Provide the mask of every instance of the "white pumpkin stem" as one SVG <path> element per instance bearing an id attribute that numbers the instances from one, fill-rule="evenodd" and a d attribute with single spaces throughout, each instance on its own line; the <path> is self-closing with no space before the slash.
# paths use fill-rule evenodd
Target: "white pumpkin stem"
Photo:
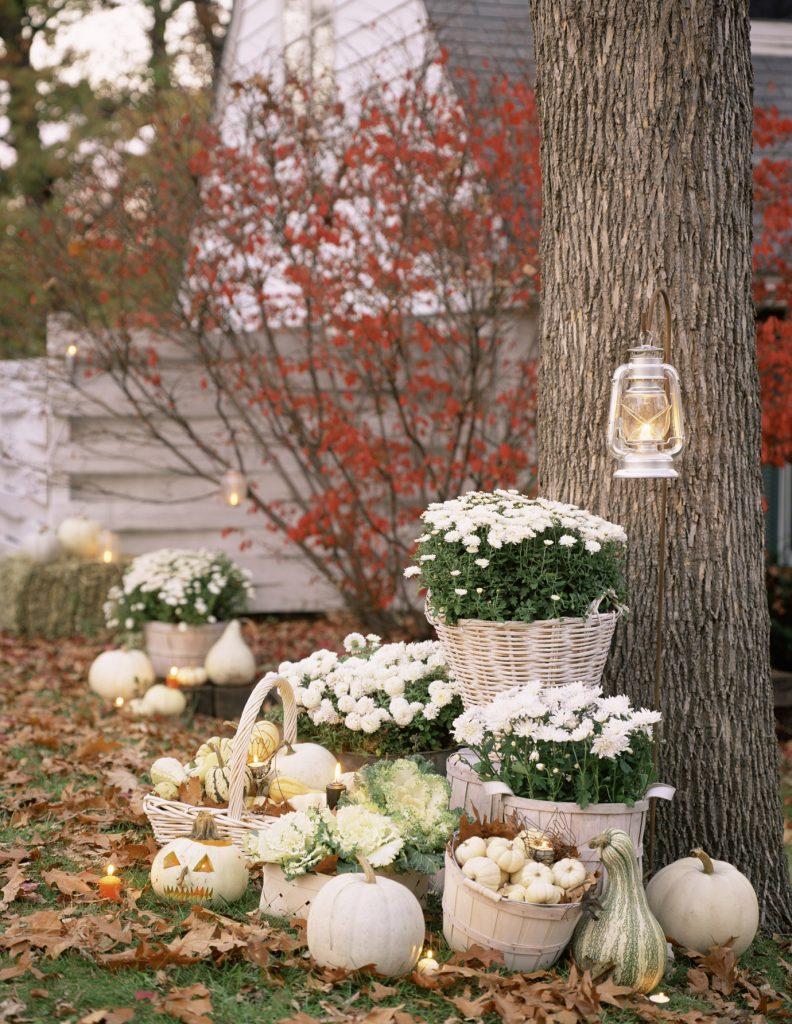
<path id="1" fill-rule="evenodd" d="M 715 873 L 713 862 L 707 853 L 703 849 L 698 848 L 691 850 L 691 855 L 697 857 L 701 862 L 703 866 L 703 873 L 707 875 L 711 875 Z"/>
<path id="2" fill-rule="evenodd" d="M 363 870 L 365 878 L 365 882 L 372 884 L 376 884 L 376 875 L 368 859 L 362 854 L 357 854 L 357 859 Z"/>

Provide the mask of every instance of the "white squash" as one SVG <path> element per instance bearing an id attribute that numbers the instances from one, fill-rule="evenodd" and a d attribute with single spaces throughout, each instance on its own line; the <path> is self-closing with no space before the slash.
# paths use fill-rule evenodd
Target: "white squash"
<path id="1" fill-rule="evenodd" d="M 534 880 L 538 880 L 553 884 L 553 874 L 552 870 L 549 866 L 539 862 L 533 861 L 526 861 L 524 865 L 510 876 L 513 883 L 529 886 Z"/>
<path id="2" fill-rule="evenodd" d="M 455 857 L 458 864 L 462 867 L 469 860 L 474 857 L 480 857 L 485 856 L 487 847 L 484 838 L 477 836 L 472 836 L 456 846 L 455 853 Z"/>
<path id="3" fill-rule="evenodd" d="M 156 677 L 153 667 L 147 655 L 143 651 L 127 649 L 102 651 L 93 662 L 89 670 L 88 681 L 90 689 L 107 701 L 113 701 L 120 697 L 126 701 L 137 696 L 153 683 Z"/>
<path id="4" fill-rule="evenodd" d="M 487 838 L 486 845 L 486 856 L 492 856 L 495 851 L 500 848 L 508 848 L 512 845 L 510 840 L 505 837 L 499 836 Z"/>
<path id="5" fill-rule="evenodd" d="M 548 882 L 540 878 L 535 878 L 525 889 L 525 902 L 537 904 L 548 904 L 550 905 L 559 903 L 562 895 L 562 889 L 551 882 Z"/>
<path id="6" fill-rule="evenodd" d="M 187 775 L 181 763 L 175 757 L 162 757 L 155 760 L 150 769 L 150 775 L 153 785 L 155 786 L 162 782 L 168 782 L 178 788 L 181 784 L 187 780 Z"/>
<path id="7" fill-rule="evenodd" d="M 327 805 L 326 793 L 316 792 L 310 792 L 304 794 L 294 795 L 289 798 L 288 803 L 297 811 L 306 811 L 312 808 L 325 808 Z"/>
<path id="8" fill-rule="evenodd" d="M 524 902 L 526 897 L 526 887 L 518 884 L 508 884 L 501 887 L 497 892 L 505 898 L 511 900 Z"/>
<path id="9" fill-rule="evenodd" d="M 520 843 L 518 846 L 511 844 L 507 846 L 498 846 L 494 847 L 493 852 L 487 854 L 498 866 L 508 876 L 522 868 L 526 861 L 526 858 Z"/>
<path id="10" fill-rule="evenodd" d="M 312 790 L 324 790 L 327 785 L 334 780 L 337 761 L 335 755 L 319 744 L 307 742 L 308 743 L 297 743 L 292 747 L 284 747 L 274 758 L 274 773 L 302 783 Z"/>
<path id="11" fill-rule="evenodd" d="M 209 679 L 217 685 L 236 685 L 248 683 L 252 680 L 256 672 L 255 658 L 252 651 L 243 639 L 239 621 L 235 620 L 230 622 L 221 636 L 211 648 L 206 657 L 204 667 Z"/>
<path id="12" fill-rule="evenodd" d="M 44 564 L 54 561 L 60 553 L 60 545 L 54 532 L 45 527 L 28 533 L 23 538 L 20 545 L 20 550 L 26 557 L 35 562 Z"/>
<path id="13" fill-rule="evenodd" d="M 465 876 L 483 887 L 496 891 L 502 883 L 502 872 L 494 862 L 488 857 L 477 856 L 467 860 L 462 869 Z"/>
<path id="14" fill-rule="evenodd" d="M 218 750 L 223 761 L 228 761 L 231 757 L 233 750 L 233 739 L 226 737 L 221 737 L 213 736 L 199 746 L 196 752 L 195 760 L 200 760 L 210 755 L 217 755 Z"/>
<path id="15" fill-rule="evenodd" d="M 169 780 L 164 780 L 154 785 L 154 793 L 163 799 L 170 800 L 177 800 L 179 792 L 179 787 Z"/>
<path id="16" fill-rule="evenodd" d="M 759 910 L 756 894 L 748 878 L 729 863 L 712 859 L 702 850 L 693 850 L 693 856 L 681 859 L 660 870 L 648 884 L 646 893 L 650 909 L 666 934 L 685 947 L 703 954 L 713 945 L 722 945 L 731 938 L 735 939 L 733 947 L 736 956 L 742 954 L 752 942 L 758 928 Z"/>
<path id="17" fill-rule="evenodd" d="M 565 891 L 570 889 L 574 889 L 585 881 L 587 873 L 586 869 L 582 862 L 574 858 L 564 858 L 552 865 L 552 874 L 554 883 Z"/>
<path id="18" fill-rule="evenodd" d="M 191 836 L 174 839 L 158 851 L 152 864 L 150 875 L 153 891 L 166 899 L 181 902 L 211 904 L 215 905 L 233 902 L 243 895 L 247 887 L 249 877 L 245 859 L 241 851 L 229 841 L 220 839 L 212 814 L 200 813 L 196 818 Z"/>
<path id="19" fill-rule="evenodd" d="M 92 559 L 98 557 L 101 528 L 100 524 L 93 520 L 83 516 L 71 516 L 63 520 L 57 530 L 57 538 L 62 548 L 66 553 L 85 559 Z"/>
<path id="20" fill-rule="evenodd" d="M 150 716 L 160 716 L 167 717 L 181 715 L 186 708 L 186 698 L 180 690 L 174 689 L 163 684 L 156 684 L 147 691 L 142 699 L 144 713 Z"/>
<path id="21" fill-rule="evenodd" d="M 341 873 L 326 883 L 312 901 L 307 917 L 307 941 L 310 954 L 319 965 L 355 970 L 371 964 L 377 973 L 392 978 L 408 974 L 416 965 L 424 942 L 425 924 L 420 905 L 411 891 L 398 882 L 375 875 L 369 863 L 362 858 L 364 873 Z"/>

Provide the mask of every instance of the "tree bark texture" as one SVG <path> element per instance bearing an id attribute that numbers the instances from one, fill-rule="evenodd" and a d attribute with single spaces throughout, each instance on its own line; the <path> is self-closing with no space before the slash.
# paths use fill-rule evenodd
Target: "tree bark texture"
<path id="1" fill-rule="evenodd" d="M 792 924 L 789 883 L 783 849 L 764 581 L 759 398 L 752 301 L 752 98 L 748 6 L 746 0 L 532 0 L 542 144 L 543 205 L 542 338 L 538 418 L 540 493 L 573 502 L 625 525 L 629 534 L 628 577 L 630 617 L 618 630 L 608 671 L 607 688 L 651 705 L 657 597 L 659 481 L 615 480 L 605 441 L 611 375 L 638 339 L 640 314 L 654 284 L 668 289 L 674 314 L 673 361 L 682 376 L 689 442 L 680 464 L 680 479 L 669 484 L 662 708 L 665 718 L 660 777 L 679 787 L 674 804 L 658 806 L 656 867 L 700 846 L 748 874 L 759 895 L 765 926 L 788 930 Z"/>

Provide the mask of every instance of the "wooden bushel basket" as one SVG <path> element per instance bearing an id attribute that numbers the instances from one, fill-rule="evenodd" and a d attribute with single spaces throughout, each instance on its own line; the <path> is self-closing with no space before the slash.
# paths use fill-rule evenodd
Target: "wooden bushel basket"
<path id="1" fill-rule="evenodd" d="M 571 938 L 582 911 L 582 903 L 541 905 L 509 900 L 469 879 L 463 873 L 448 847 L 445 858 L 445 881 L 442 904 L 443 910 L 443 933 L 448 944 L 454 951 L 465 951 L 475 945 L 501 951 L 508 969 L 529 972 L 550 967 L 558 960 Z"/>
<path id="2" fill-rule="evenodd" d="M 452 673 L 458 682 L 465 708 L 487 704 L 501 691 L 539 680 L 545 684 L 560 685 L 575 682 L 600 684 L 618 617 L 627 609 L 600 614 L 599 607 L 605 595 L 592 604 L 586 617 L 574 618 L 570 617 L 530 622 L 495 622 L 462 618 L 455 626 L 448 625 L 431 612 L 427 601 L 425 612 L 427 619 L 436 631 Z"/>
<path id="3" fill-rule="evenodd" d="M 212 814 L 222 837 L 230 839 L 241 847 L 246 834 L 269 826 L 276 818 L 250 812 L 244 806 L 244 781 L 248 750 L 253 728 L 265 698 L 275 686 L 283 702 L 283 740 L 289 744 L 295 744 L 297 735 L 297 708 L 292 687 L 285 678 L 268 676 L 261 679 L 256 685 L 246 703 L 234 738 L 230 766 L 229 797 L 228 806 L 219 808 L 191 805 L 180 801 L 166 800 L 153 793 L 147 794 L 142 803 L 158 842 L 165 843 L 176 837 L 190 834 L 195 817 L 203 811 Z"/>
<path id="4" fill-rule="evenodd" d="M 260 910 L 269 915 L 294 919 L 306 917 L 312 901 L 321 890 L 336 875 L 311 872 L 288 881 L 279 865 L 264 864 L 262 870 L 262 892 L 260 902 Z M 376 873 L 405 885 L 422 904 L 428 891 L 431 877 L 417 872 L 394 873 L 379 868 Z"/>

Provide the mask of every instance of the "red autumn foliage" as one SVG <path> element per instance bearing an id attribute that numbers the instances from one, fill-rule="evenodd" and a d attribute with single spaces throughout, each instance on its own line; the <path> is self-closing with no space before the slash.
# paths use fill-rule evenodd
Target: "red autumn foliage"
<path id="1" fill-rule="evenodd" d="M 293 543 L 369 625 L 388 628 L 409 597 L 403 577 L 420 509 L 470 487 L 530 486 L 533 478 L 535 352 L 528 313 L 538 297 L 539 170 L 537 121 L 533 96 L 525 81 L 495 80 L 482 92 L 472 80 L 458 94 L 442 83 L 442 66 L 432 65 L 387 86 L 376 83 L 354 102 L 311 105 L 294 84 L 258 79 L 236 87 L 224 131 L 186 118 L 159 125 L 147 155 L 106 164 L 74 185 L 66 215 L 37 240 L 47 278 L 58 281 L 64 306 L 92 336 L 96 364 L 186 472 L 217 482 L 228 467 L 243 469 L 251 480 L 250 506 Z M 785 310 L 792 284 L 789 262 L 790 162 L 772 155 L 792 129 L 776 112 L 757 112 L 755 185 L 757 209 L 756 299 Z M 765 461 L 780 463 L 792 457 L 790 373 L 792 323 L 777 315 L 758 325 Z M 212 432 L 196 427 L 196 407 L 213 416 L 221 428 Z"/>

